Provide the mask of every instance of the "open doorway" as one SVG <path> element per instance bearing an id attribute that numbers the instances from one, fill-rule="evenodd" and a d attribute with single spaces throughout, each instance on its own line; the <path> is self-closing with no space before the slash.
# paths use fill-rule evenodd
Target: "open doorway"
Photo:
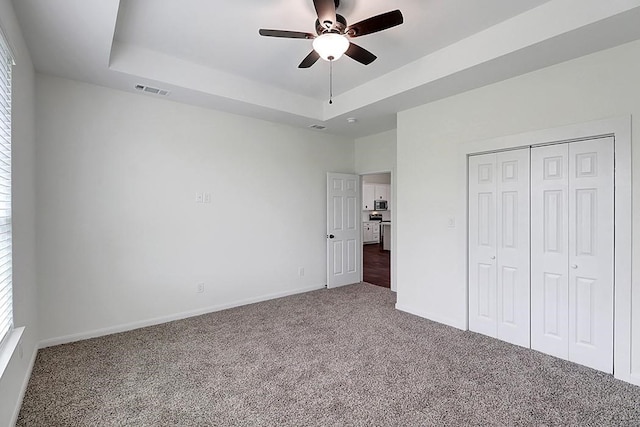
<path id="1" fill-rule="evenodd" d="M 362 174 L 362 205 L 363 281 L 372 284 L 387 288 L 391 288 L 391 231 L 392 209 L 391 202 L 392 198 L 391 173 Z"/>

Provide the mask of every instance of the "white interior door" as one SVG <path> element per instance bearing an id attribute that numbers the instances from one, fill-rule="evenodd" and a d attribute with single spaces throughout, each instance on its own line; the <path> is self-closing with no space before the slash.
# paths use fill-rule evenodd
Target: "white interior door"
<path id="1" fill-rule="evenodd" d="M 496 252 L 496 168 L 497 154 L 492 154 L 469 156 L 469 326 L 469 330 L 497 338 L 497 315 Z"/>
<path id="2" fill-rule="evenodd" d="M 530 240 L 529 212 L 530 190 L 529 175 L 529 157 L 530 151 L 528 148 L 503 152 L 496 154 L 497 168 L 497 207 L 496 212 L 497 236 L 496 240 L 497 256 L 496 278 L 497 282 L 497 337 L 502 340 L 529 348 L 530 344 Z"/>
<path id="3" fill-rule="evenodd" d="M 602 138 L 586 141 L 533 148 L 531 153 L 532 187 L 531 304 L 531 348 L 610 373 L 613 371 L 613 310 L 614 280 L 613 273 L 614 199 L 613 138 Z"/>
<path id="4" fill-rule="evenodd" d="M 568 206 L 568 178 L 569 172 L 568 143 L 531 148 L 531 316 L 531 348 L 561 358 L 568 359 L 568 223 L 569 219 Z"/>
<path id="5" fill-rule="evenodd" d="M 613 138 L 603 138 L 569 144 L 569 203 L 570 209 L 569 232 L 569 360 L 609 373 L 613 373 L 613 359 L 614 255 L 614 185 Z"/>
<path id="6" fill-rule="evenodd" d="M 331 288 L 360 282 L 360 261 L 361 241 L 359 227 L 360 204 L 359 197 L 359 175 L 328 173 L 327 178 L 327 287 Z"/>
<path id="7" fill-rule="evenodd" d="M 529 148 L 498 153 L 473 156 L 469 157 L 469 298 L 470 330 L 501 339 L 516 344 L 529 347 L 530 328 L 529 276 Z"/>

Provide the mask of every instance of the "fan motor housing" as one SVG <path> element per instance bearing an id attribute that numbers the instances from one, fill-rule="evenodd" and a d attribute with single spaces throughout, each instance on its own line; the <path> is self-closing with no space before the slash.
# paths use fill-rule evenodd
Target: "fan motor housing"
<path id="1" fill-rule="evenodd" d="M 333 32 L 341 34 L 344 34 L 345 30 L 347 27 L 347 22 L 345 18 L 340 14 L 336 14 L 336 22 L 331 30 L 329 30 L 320 23 L 318 19 L 316 19 L 316 31 L 318 35 L 321 35 L 328 32 Z"/>

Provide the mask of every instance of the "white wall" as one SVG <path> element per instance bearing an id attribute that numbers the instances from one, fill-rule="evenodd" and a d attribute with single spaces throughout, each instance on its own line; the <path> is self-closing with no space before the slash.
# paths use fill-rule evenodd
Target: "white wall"
<path id="1" fill-rule="evenodd" d="M 41 337 L 47 345 L 253 301 L 322 287 L 326 282 L 326 171 L 353 173 L 354 156 L 353 141 L 324 134 L 175 103 L 145 95 L 131 94 L 39 74 L 36 85 L 38 146 L 37 155 L 38 237 Z M 195 204 L 196 192 L 209 192 L 212 196 L 212 204 Z M 195 292 L 197 282 L 205 282 L 205 293 Z M 298 277 L 298 267 L 304 267 L 304 277 Z"/>
<path id="2" fill-rule="evenodd" d="M 417 314 L 465 329 L 466 245 L 465 205 L 466 183 L 460 171 L 461 162 L 460 147 L 462 143 L 617 116 L 633 114 L 633 128 L 640 129 L 640 42 L 634 42 L 416 108 L 398 114 L 398 212 L 395 219 L 398 224 L 398 305 Z M 633 280 L 632 373 L 640 374 L 640 284 Z M 640 261 L 640 217 L 635 215 L 633 227 L 633 277 L 637 277 Z M 633 181 L 633 212 L 640 210 L 640 174 L 635 174 Z M 633 168 L 640 164 L 640 138 L 633 137 Z M 455 216 L 458 226 L 454 229 L 447 228 L 448 216 Z"/>
<path id="3" fill-rule="evenodd" d="M 395 196 L 395 178 L 391 175 L 395 174 L 396 164 L 396 129 L 393 130 L 354 140 L 355 160 L 355 169 L 357 174 L 367 174 L 362 177 L 362 182 L 374 183 L 391 184 L 391 196 L 390 210 L 382 213 L 384 220 L 393 220 L 393 212 Z M 362 214 L 362 220 L 367 222 L 369 213 L 364 211 Z M 392 258 L 392 284 L 395 284 L 394 273 L 394 262 Z M 388 172 L 390 173 L 380 174 L 375 172 Z M 391 287 L 395 290 L 395 286 Z"/>
<path id="4" fill-rule="evenodd" d="M 0 425 L 10 425 L 15 417 L 25 385 L 29 375 L 38 342 L 36 281 L 35 272 L 35 197 L 34 146 L 35 142 L 34 115 L 34 73 L 32 64 L 10 1 L 0 0 L 0 25 L 14 51 L 16 64 L 13 70 L 12 141 L 12 188 L 13 252 L 13 301 L 14 321 L 15 327 L 25 327 L 21 340 L 0 380 Z"/>
<path id="5" fill-rule="evenodd" d="M 390 210 L 382 213 L 384 220 L 392 220 L 395 196 L 395 181 L 394 176 L 396 168 L 396 142 L 397 144 L 396 129 L 393 130 L 354 140 L 355 160 L 355 169 L 357 174 L 367 174 L 362 177 L 363 182 L 376 183 L 391 184 L 391 199 Z M 362 212 L 362 221 L 368 220 L 368 212 Z M 388 174 L 380 174 L 375 172 L 391 172 Z"/>
<path id="6" fill-rule="evenodd" d="M 362 138 L 356 139 L 354 144 L 355 150 L 355 169 L 357 174 L 392 171 L 395 167 L 396 163 L 396 129 L 389 131 Z"/>
<path id="7" fill-rule="evenodd" d="M 377 173 L 373 174 L 362 175 L 362 180 L 364 183 L 379 184 L 386 184 L 390 185 L 391 183 L 391 174 L 389 173 Z"/>

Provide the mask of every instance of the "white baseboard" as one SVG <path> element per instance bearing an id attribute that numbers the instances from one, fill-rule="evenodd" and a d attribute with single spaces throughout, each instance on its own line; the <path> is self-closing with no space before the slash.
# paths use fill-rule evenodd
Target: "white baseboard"
<path id="1" fill-rule="evenodd" d="M 34 346 L 34 347 L 24 379 L 20 389 L 19 398 L 15 407 L 10 426 L 15 426 L 17 421 L 22 404 L 32 372 L 35 362 L 38 350 L 38 346 Z"/>
<path id="2" fill-rule="evenodd" d="M 323 289 L 326 288 L 324 284 L 312 286 L 264 295 L 199 309 L 129 323 L 64 336 L 52 338 L 40 341 L 39 348 L 43 348 L 103 336 L 155 325 L 197 316 L 227 309 L 297 294 Z"/>
<path id="3" fill-rule="evenodd" d="M 463 330 L 467 330 L 466 326 L 460 322 L 452 319 L 434 315 L 430 313 L 408 306 L 408 305 L 396 303 L 395 308 L 399 310 L 439 323 L 459 329 Z"/>
<path id="4" fill-rule="evenodd" d="M 640 386 L 640 375 L 635 373 L 622 373 L 614 372 L 614 377 L 619 380 L 627 382 L 637 386 Z M 614 371 L 615 371 L 615 367 L 614 366 Z"/>

